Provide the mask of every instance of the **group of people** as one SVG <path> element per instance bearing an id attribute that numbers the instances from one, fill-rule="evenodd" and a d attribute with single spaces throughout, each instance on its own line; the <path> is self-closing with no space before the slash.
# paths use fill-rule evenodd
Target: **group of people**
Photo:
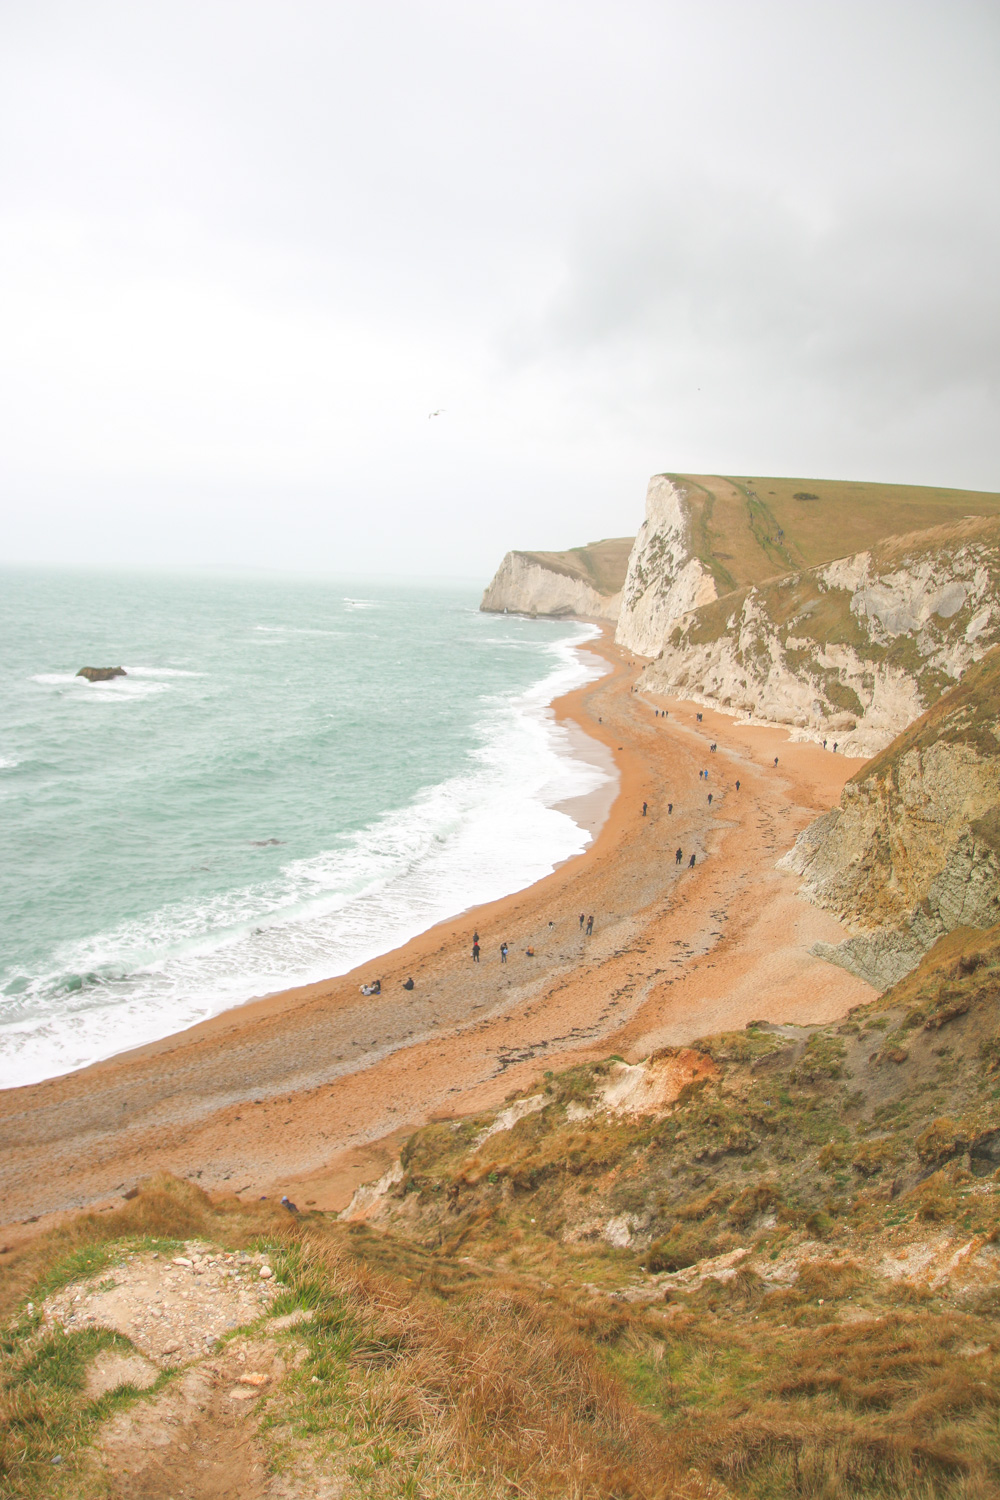
<path id="1" fill-rule="evenodd" d="M 481 949 L 478 931 L 475 931 L 473 936 L 472 949 L 472 960 L 476 963 L 480 962 Z M 505 939 L 500 945 L 500 960 L 501 964 L 506 964 L 509 948 Z"/>
<path id="2" fill-rule="evenodd" d="M 481 955 L 482 949 L 478 931 L 474 931 L 471 952 L 472 961 L 477 964 L 481 962 Z M 580 913 L 579 918 L 579 928 L 585 931 L 586 936 L 592 935 L 594 924 L 594 916 Z M 501 964 L 507 964 L 509 949 L 508 943 L 505 939 L 500 945 L 499 951 Z M 533 957 L 535 953 L 533 947 L 529 947 L 525 950 L 526 956 Z M 555 922 L 550 922 L 548 926 L 553 927 Z"/>

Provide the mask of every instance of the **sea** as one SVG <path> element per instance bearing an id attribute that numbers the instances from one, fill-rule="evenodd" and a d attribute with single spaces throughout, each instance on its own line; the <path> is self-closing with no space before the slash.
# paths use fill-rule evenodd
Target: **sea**
<path id="1" fill-rule="evenodd" d="M 596 633 L 592 625 L 479 613 L 480 587 L 334 579 L 11 569 L 0 574 L 0 1088 L 37 1082 L 177 1031 L 257 996 L 344 973 L 463 910 L 526 887 L 587 847 L 593 831 L 577 812 L 616 774 L 604 748 L 554 721 L 552 699 L 601 675 L 598 659 L 579 648 Z M 98 684 L 75 675 L 81 666 L 120 666 L 127 675 Z"/>

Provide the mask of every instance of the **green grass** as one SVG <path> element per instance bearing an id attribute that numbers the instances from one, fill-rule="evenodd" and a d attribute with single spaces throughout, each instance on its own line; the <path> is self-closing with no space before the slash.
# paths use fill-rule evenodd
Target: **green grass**
<path id="1" fill-rule="evenodd" d="M 967 516 L 1000 517 L 1000 493 L 844 481 L 670 474 L 668 478 L 685 490 L 692 508 L 692 541 L 695 552 L 715 576 L 720 593 L 763 582 L 780 574 L 808 568 L 875 546 L 885 538 L 957 522 Z M 798 493 L 817 497 L 806 502 L 795 499 Z"/>

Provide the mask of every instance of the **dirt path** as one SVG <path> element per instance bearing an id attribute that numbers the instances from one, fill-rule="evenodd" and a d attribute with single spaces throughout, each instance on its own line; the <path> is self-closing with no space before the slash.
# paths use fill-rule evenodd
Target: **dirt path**
<path id="1" fill-rule="evenodd" d="M 782 731 L 747 727 L 689 705 L 642 698 L 632 690 L 637 669 L 605 640 L 600 647 L 614 671 L 557 706 L 611 748 L 621 772 L 622 792 L 592 849 L 523 892 L 440 925 L 362 972 L 249 1004 L 176 1036 L 63 1078 L 0 1095 L 0 1181 L 7 1220 L 21 1220 L 107 1199 L 158 1168 L 200 1179 L 202 1185 L 258 1196 L 280 1190 L 323 1209 L 343 1206 L 356 1184 L 379 1173 L 404 1133 L 433 1116 L 461 1113 L 494 1104 L 546 1068 L 615 1050 L 629 1057 L 757 1018 L 793 1022 L 829 1020 L 874 995 L 866 984 L 810 956 L 811 943 L 845 936 L 837 923 L 796 896 L 798 881 L 773 867 L 811 817 L 832 805 L 857 763 L 788 741 Z M 382 996 L 361 997 L 359 983 L 378 972 Z M 473 930 L 480 933 L 484 959 L 474 966 L 469 953 Z M 580 913 L 596 917 L 592 939 L 580 931 Z M 501 940 L 511 945 L 507 966 L 498 961 Z M 408 973 L 417 983 L 411 994 L 401 988 Z"/>

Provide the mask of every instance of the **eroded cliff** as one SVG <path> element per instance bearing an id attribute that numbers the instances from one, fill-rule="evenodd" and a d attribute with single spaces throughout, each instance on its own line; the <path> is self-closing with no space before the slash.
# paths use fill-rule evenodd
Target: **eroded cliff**
<path id="1" fill-rule="evenodd" d="M 815 950 L 881 989 L 897 982 L 911 970 L 939 937 L 959 927 L 988 928 L 1000 920 L 1000 649 L 968 669 L 961 683 L 846 784 L 840 806 L 810 824 L 781 864 L 805 876 L 804 895 L 838 915 L 853 935 L 838 947 L 823 945 Z"/>

